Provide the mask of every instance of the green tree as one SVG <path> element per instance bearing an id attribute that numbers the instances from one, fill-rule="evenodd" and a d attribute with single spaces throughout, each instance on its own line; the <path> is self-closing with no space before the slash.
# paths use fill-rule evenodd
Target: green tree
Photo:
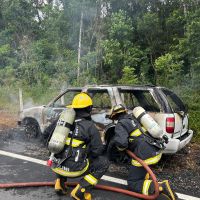
<path id="1" fill-rule="evenodd" d="M 183 45 L 184 49 L 182 49 L 183 51 L 187 56 L 188 60 L 190 64 L 189 75 L 190 73 L 191 83 L 193 88 L 199 88 L 200 84 L 200 30 L 200 9 L 198 9 L 194 14 L 193 12 L 189 18 L 188 23 L 186 27 L 186 38 Z"/>
<path id="2" fill-rule="evenodd" d="M 131 18 L 127 16 L 126 12 L 119 10 L 119 12 L 115 13 L 112 14 L 109 24 L 108 33 L 108 38 L 110 38 L 103 41 L 102 40 L 102 45 L 104 53 L 103 55 L 104 63 L 104 72 L 106 73 L 106 77 L 111 77 L 110 82 L 118 83 L 119 78 L 121 78 L 120 74 L 125 66 L 134 66 L 137 74 L 141 74 L 141 69 L 140 65 L 145 67 L 147 64 L 147 58 L 144 52 L 142 51 L 141 51 L 140 47 L 132 43 L 132 36 L 133 28 L 131 20 Z"/>
<path id="3" fill-rule="evenodd" d="M 155 67 L 157 74 L 157 84 L 168 87 L 172 87 L 177 84 L 180 84 L 182 80 L 181 79 L 181 69 L 183 62 L 178 60 L 174 54 L 172 53 L 168 53 L 156 59 L 155 63 Z"/>
<path id="4" fill-rule="evenodd" d="M 138 83 L 138 79 L 136 75 L 135 74 L 135 69 L 128 66 L 125 66 L 123 70 L 122 69 L 123 74 L 122 77 L 118 82 L 119 84 L 134 85 Z"/>

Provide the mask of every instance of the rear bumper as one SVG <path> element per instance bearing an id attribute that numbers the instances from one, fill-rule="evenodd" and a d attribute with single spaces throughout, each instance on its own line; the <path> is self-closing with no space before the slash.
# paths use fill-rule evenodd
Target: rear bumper
<path id="1" fill-rule="evenodd" d="M 166 147 L 163 153 L 168 154 L 174 154 L 178 151 L 185 147 L 191 140 L 193 136 L 193 132 L 192 130 L 188 130 L 188 132 L 179 138 L 178 139 L 170 138 L 168 144 L 165 145 Z"/>

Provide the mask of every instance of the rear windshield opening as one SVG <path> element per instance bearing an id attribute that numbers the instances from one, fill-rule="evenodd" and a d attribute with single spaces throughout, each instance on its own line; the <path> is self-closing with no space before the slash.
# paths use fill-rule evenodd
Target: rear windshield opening
<path id="1" fill-rule="evenodd" d="M 121 97 L 127 108 L 132 110 L 135 107 L 139 106 L 143 107 L 146 111 L 153 112 L 160 112 L 160 109 L 158 105 L 154 99 L 150 91 L 146 90 L 120 90 L 120 93 Z"/>
<path id="2" fill-rule="evenodd" d="M 164 89 L 163 88 L 163 93 L 164 93 L 169 103 L 171 108 L 172 108 L 174 112 L 178 112 L 183 111 L 185 112 L 186 111 L 186 107 L 179 97 L 174 93 L 171 91 Z"/>

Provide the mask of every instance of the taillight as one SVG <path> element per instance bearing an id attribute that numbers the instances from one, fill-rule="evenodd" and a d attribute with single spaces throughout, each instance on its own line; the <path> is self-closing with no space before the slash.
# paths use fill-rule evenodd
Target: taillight
<path id="1" fill-rule="evenodd" d="M 168 133 L 172 133 L 170 134 L 174 133 L 175 123 L 175 118 L 173 117 L 167 117 L 166 120 L 166 132 Z"/>

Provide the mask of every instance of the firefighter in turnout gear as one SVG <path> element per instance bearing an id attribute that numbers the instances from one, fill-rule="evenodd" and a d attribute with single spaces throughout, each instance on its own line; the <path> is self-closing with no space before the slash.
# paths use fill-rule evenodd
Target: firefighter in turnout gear
<path id="1" fill-rule="evenodd" d="M 123 105 L 119 104 L 112 108 L 110 116 L 110 119 L 114 120 L 118 120 L 118 121 L 115 127 L 115 134 L 113 138 L 112 138 L 108 147 L 108 155 L 110 160 L 116 161 L 114 157 L 118 154 L 118 159 L 120 158 L 119 151 L 123 158 L 119 161 L 129 160 L 127 161 L 130 165 L 127 182 L 128 182 L 128 189 L 135 192 L 141 193 L 145 195 L 150 195 L 154 193 L 154 186 L 153 181 L 149 179 L 149 175 L 139 162 L 133 159 L 123 159 L 128 157 L 124 150 L 128 149 L 132 151 L 135 155 L 145 161 L 146 164 L 151 165 L 156 164 L 161 159 L 162 151 L 164 146 L 162 142 L 157 139 L 153 138 L 145 129 L 145 128 L 141 126 L 137 119 L 133 116 L 127 113 L 126 109 Z M 176 196 L 170 188 L 168 180 L 159 183 L 159 188 L 160 192 L 158 200 L 176 200 Z"/>
<path id="2" fill-rule="evenodd" d="M 66 140 L 65 147 L 60 153 L 56 154 L 53 163 L 52 170 L 57 174 L 57 178 L 55 182 L 55 191 L 59 194 L 67 194 L 67 188 L 64 183 L 68 180 L 66 179 L 69 178 L 81 177 L 79 184 L 72 190 L 71 195 L 74 199 L 79 200 L 85 199 L 86 200 L 90 200 L 92 195 L 88 192 L 92 187 L 97 184 L 98 180 L 103 176 L 107 169 L 109 165 L 108 159 L 102 155 L 103 151 L 103 145 L 98 131 L 91 119 L 91 112 L 93 103 L 91 98 L 85 93 L 80 93 L 75 96 L 73 100 L 71 105 L 67 106 L 69 108 L 74 108 L 76 115 L 74 125 Z M 46 129 L 46 132 L 49 132 L 55 129 L 56 121 L 51 126 Z"/>

